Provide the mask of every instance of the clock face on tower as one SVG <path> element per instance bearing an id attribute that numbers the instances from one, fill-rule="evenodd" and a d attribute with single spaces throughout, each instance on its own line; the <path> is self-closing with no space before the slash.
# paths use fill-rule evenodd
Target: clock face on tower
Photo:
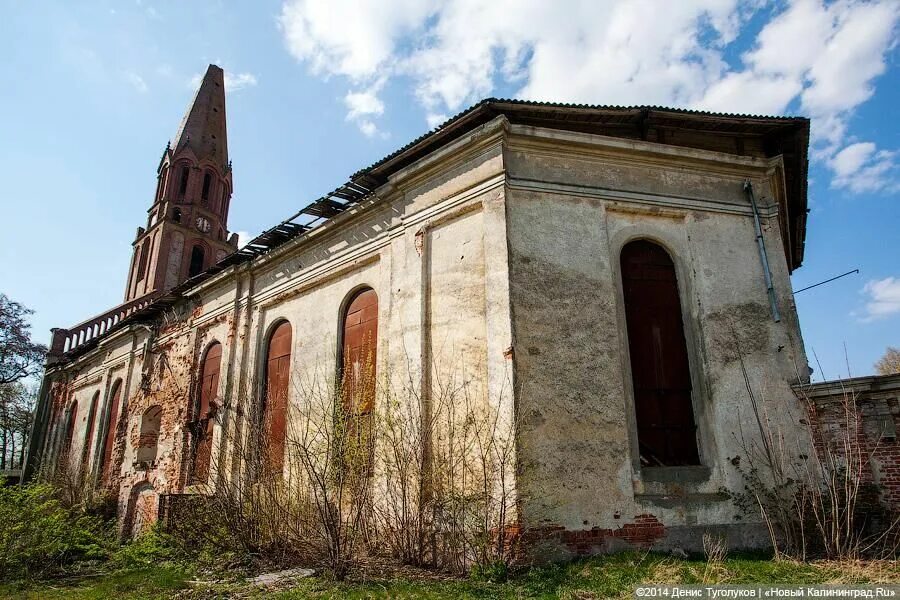
<path id="1" fill-rule="evenodd" d="M 198 230 L 204 233 L 209 232 L 210 228 L 210 224 L 209 220 L 203 217 L 199 217 L 196 221 L 196 226 Z"/>

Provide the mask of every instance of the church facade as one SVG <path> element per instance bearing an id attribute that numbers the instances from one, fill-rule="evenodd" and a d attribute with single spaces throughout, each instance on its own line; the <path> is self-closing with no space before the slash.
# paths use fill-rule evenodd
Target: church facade
<path id="1" fill-rule="evenodd" d="M 73 460 L 116 497 L 124 530 L 133 531 L 158 515 L 165 497 L 214 491 L 218 478 L 239 476 L 243 465 L 229 447 L 238 438 L 281 452 L 292 428 L 305 417 L 304 384 L 321 377 L 334 384 L 370 367 L 375 379 L 414 386 L 416 399 L 434 403 L 447 388 L 459 389 L 512 428 L 513 527 L 553 541 L 563 553 L 588 553 L 632 546 L 700 548 L 703 531 L 719 531 L 734 549 L 767 543 L 759 518 L 740 516 L 728 493 L 745 487 L 739 458 L 758 433 L 758 407 L 785 435 L 802 438 L 801 409 L 791 387 L 809 377 L 789 276 L 803 262 L 809 120 L 704 113 L 651 107 L 628 108 L 485 100 L 364 170 L 241 248 L 226 227 L 233 180 L 227 149 L 222 71 L 211 65 L 173 142 L 159 163 L 159 184 L 145 227 L 139 228 L 123 305 L 76 326 L 54 331 L 30 448 L 30 469 Z M 375 412 L 386 400 L 380 383 L 358 410 Z M 273 463 L 286 475 L 292 467 L 276 456 Z"/>

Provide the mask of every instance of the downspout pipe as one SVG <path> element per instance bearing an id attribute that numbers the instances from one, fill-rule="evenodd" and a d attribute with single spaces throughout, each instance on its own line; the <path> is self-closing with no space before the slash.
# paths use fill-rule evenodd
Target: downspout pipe
<path id="1" fill-rule="evenodd" d="M 781 319 L 777 304 L 774 286 L 764 241 L 758 209 L 750 180 L 746 180 L 743 187 L 751 205 L 753 214 L 756 237 L 766 285 L 774 322 L 780 322 Z"/>

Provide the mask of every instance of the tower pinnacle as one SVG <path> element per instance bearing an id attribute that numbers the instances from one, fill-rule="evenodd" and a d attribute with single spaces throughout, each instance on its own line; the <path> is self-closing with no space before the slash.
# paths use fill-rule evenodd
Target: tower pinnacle
<path id="1" fill-rule="evenodd" d="M 228 163 L 224 78 L 224 72 L 220 67 L 210 64 L 184 117 L 172 142 L 172 148 L 176 152 L 183 148 L 190 148 L 198 160 L 208 160 L 215 163 L 224 170 Z"/>

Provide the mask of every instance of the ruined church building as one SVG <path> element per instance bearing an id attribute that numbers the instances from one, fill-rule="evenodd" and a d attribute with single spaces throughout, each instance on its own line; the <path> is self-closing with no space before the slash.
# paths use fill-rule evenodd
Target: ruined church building
<path id="1" fill-rule="evenodd" d="M 214 468 L 231 453 L 228 441 L 243 430 L 266 438 L 276 469 L 286 469 L 279 446 L 304 410 L 299 385 L 316 377 L 353 378 L 367 359 L 378 375 L 418 380 L 423 398 L 454 376 L 515 427 L 515 523 L 523 530 L 543 532 L 565 552 L 586 553 L 636 546 L 700 548 L 703 530 L 726 534 L 731 548 L 760 546 L 768 541 L 758 517 L 741 517 L 723 490 L 742 491 L 741 436 L 759 435 L 746 383 L 787 435 L 803 435 L 793 386 L 809 377 L 789 276 L 802 263 L 806 228 L 809 121 L 804 118 L 744 116 L 652 107 L 589 106 L 486 99 L 353 176 L 347 182 L 239 248 L 227 224 L 234 184 L 228 154 L 223 70 L 211 64 L 158 168 L 158 182 L 145 223 L 138 229 L 123 304 L 72 327 L 54 330 L 29 452 L 29 472 L 67 460 L 115 495 L 123 531 L 135 532 L 160 515 L 171 498 L 215 488 L 215 478 L 235 475 Z M 379 393 L 358 411 L 378 410 Z M 245 427 L 261 414 L 262 431 Z"/>

